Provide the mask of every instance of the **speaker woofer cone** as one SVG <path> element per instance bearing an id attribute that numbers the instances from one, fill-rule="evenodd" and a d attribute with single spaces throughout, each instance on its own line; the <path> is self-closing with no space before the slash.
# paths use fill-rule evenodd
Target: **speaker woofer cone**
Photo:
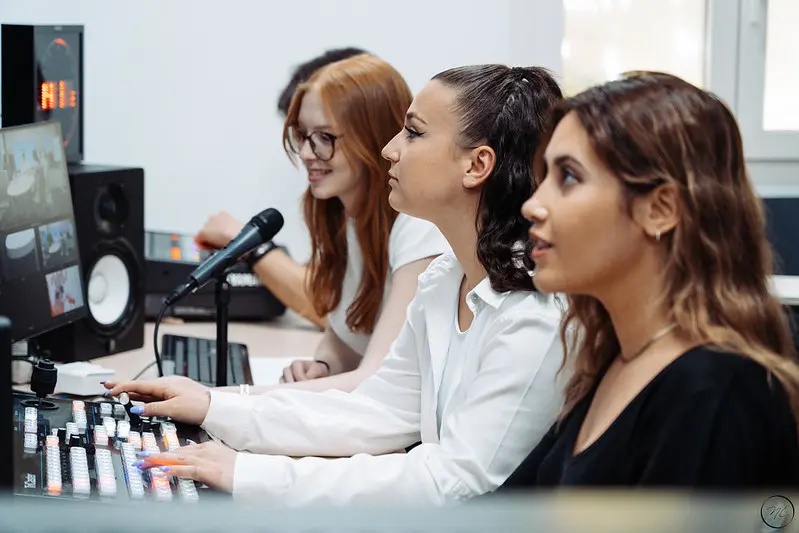
<path id="1" fill-rule="evenodd" d="M 130 314 L 130 308 L 135 304 L 134 300 L 135 288 L 132 283 L 136 273 L 131 272 L 131 267 L 120 255 L 109 253 L 100 257 L 92 266 L 87 277 L 87 297 L 89 308 L 90 318 L 101 329 L 112 329 L 120 325 Z"/>

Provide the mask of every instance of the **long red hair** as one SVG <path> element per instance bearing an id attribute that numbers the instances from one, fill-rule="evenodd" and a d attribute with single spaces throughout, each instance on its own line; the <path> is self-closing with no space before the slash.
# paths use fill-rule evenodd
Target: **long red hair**
<path id="1" fill-rule="evenodd" d="M 363 274 L 357 296 L 347 311 L 346 325 L 354 332 L 372 333 L 379 314 L 389 267 L 388 247 L 390 232 L 397 215 L 389 204 L 388 170 L 391 164 L 380 156 L 381 150 L 403 127 L 405 114 L 412 101 L 412 93 L 402 76 L 387 62 L 368 54 L 363 54 L 325 66 L 297 88 L 284 123 L 283 142 L 287 153 L 294 161 L 294 155 L 290 148 L 290 127 L 297 122 L 303 97 L 312 88 L 319 92 L 326 115 L 336 129 L 345 134 L 337 143 L 336 149 L 341 150 L 351 167 L 361 175 L 362 184 L 356 213 L 349 213 L 354 220 L 358 242 L 363 253 Z M 314 198 L 309 188 L 303 196 L 304 217 L 311 234 L 312 251 L 309 265 L 308 290 L 316 312 L 322 317 L 337 308 L 340 302 L 347 261 L 346 219 L 342 202 L 337 198 L 322 200 Z"/>

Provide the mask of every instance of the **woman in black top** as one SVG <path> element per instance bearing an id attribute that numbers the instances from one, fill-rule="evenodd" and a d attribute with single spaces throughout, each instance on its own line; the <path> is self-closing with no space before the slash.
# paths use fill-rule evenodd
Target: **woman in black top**
<path id="1" fill-rule="evenodd" d="M 740 132 L 731 113 L 719 99 L 673 76 L 656 73 L 634 73 L 566 100 L 554 114 L 555 131 L 539 158 L 545 178 L 523 210 L 531 221 L 536 285 L 541 291 L 567 293 L 570 305 L 562 335 L 571 338 L 572 373 L 562 417 L 502 488 L 574 485 L 734 488 L 799 486 L 799 449 L 796 418 L 799 411 L 799 370 L 786 316 L 776 298 L 768 291 L 773 258 L 765 236 L 763 211 L 746 173 Z"/>

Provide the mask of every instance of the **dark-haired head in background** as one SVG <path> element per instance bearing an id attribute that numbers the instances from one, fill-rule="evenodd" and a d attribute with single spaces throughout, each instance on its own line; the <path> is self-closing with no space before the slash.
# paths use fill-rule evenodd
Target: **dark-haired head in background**
<path id="1" fill-rule="evenodd" d="M 296 67 L 289 82 L 285 87 L 281 93 L 278 100 L 277 109 L 281 116 L 285 117 L 288 113 L 291 102 L 298 85 L 305 82 L 309 79 L 320 69 L 332 63 L 362 54 L 369 53 L 364 50 L 356 47 L 339 48 L 331 49 L 316 57 L 303 63 Z"/>

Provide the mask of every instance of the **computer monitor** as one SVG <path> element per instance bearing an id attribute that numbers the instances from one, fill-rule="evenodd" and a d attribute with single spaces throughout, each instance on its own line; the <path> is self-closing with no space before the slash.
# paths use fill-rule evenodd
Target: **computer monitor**
<path id="1" fill-rule="evenodd" d="M 60 123 L 48 122 L 0 129 L 0 315 L 10 318 L 12 342 L 25 340 L 85 317 L 87 310 L 71 194 Z"/>

